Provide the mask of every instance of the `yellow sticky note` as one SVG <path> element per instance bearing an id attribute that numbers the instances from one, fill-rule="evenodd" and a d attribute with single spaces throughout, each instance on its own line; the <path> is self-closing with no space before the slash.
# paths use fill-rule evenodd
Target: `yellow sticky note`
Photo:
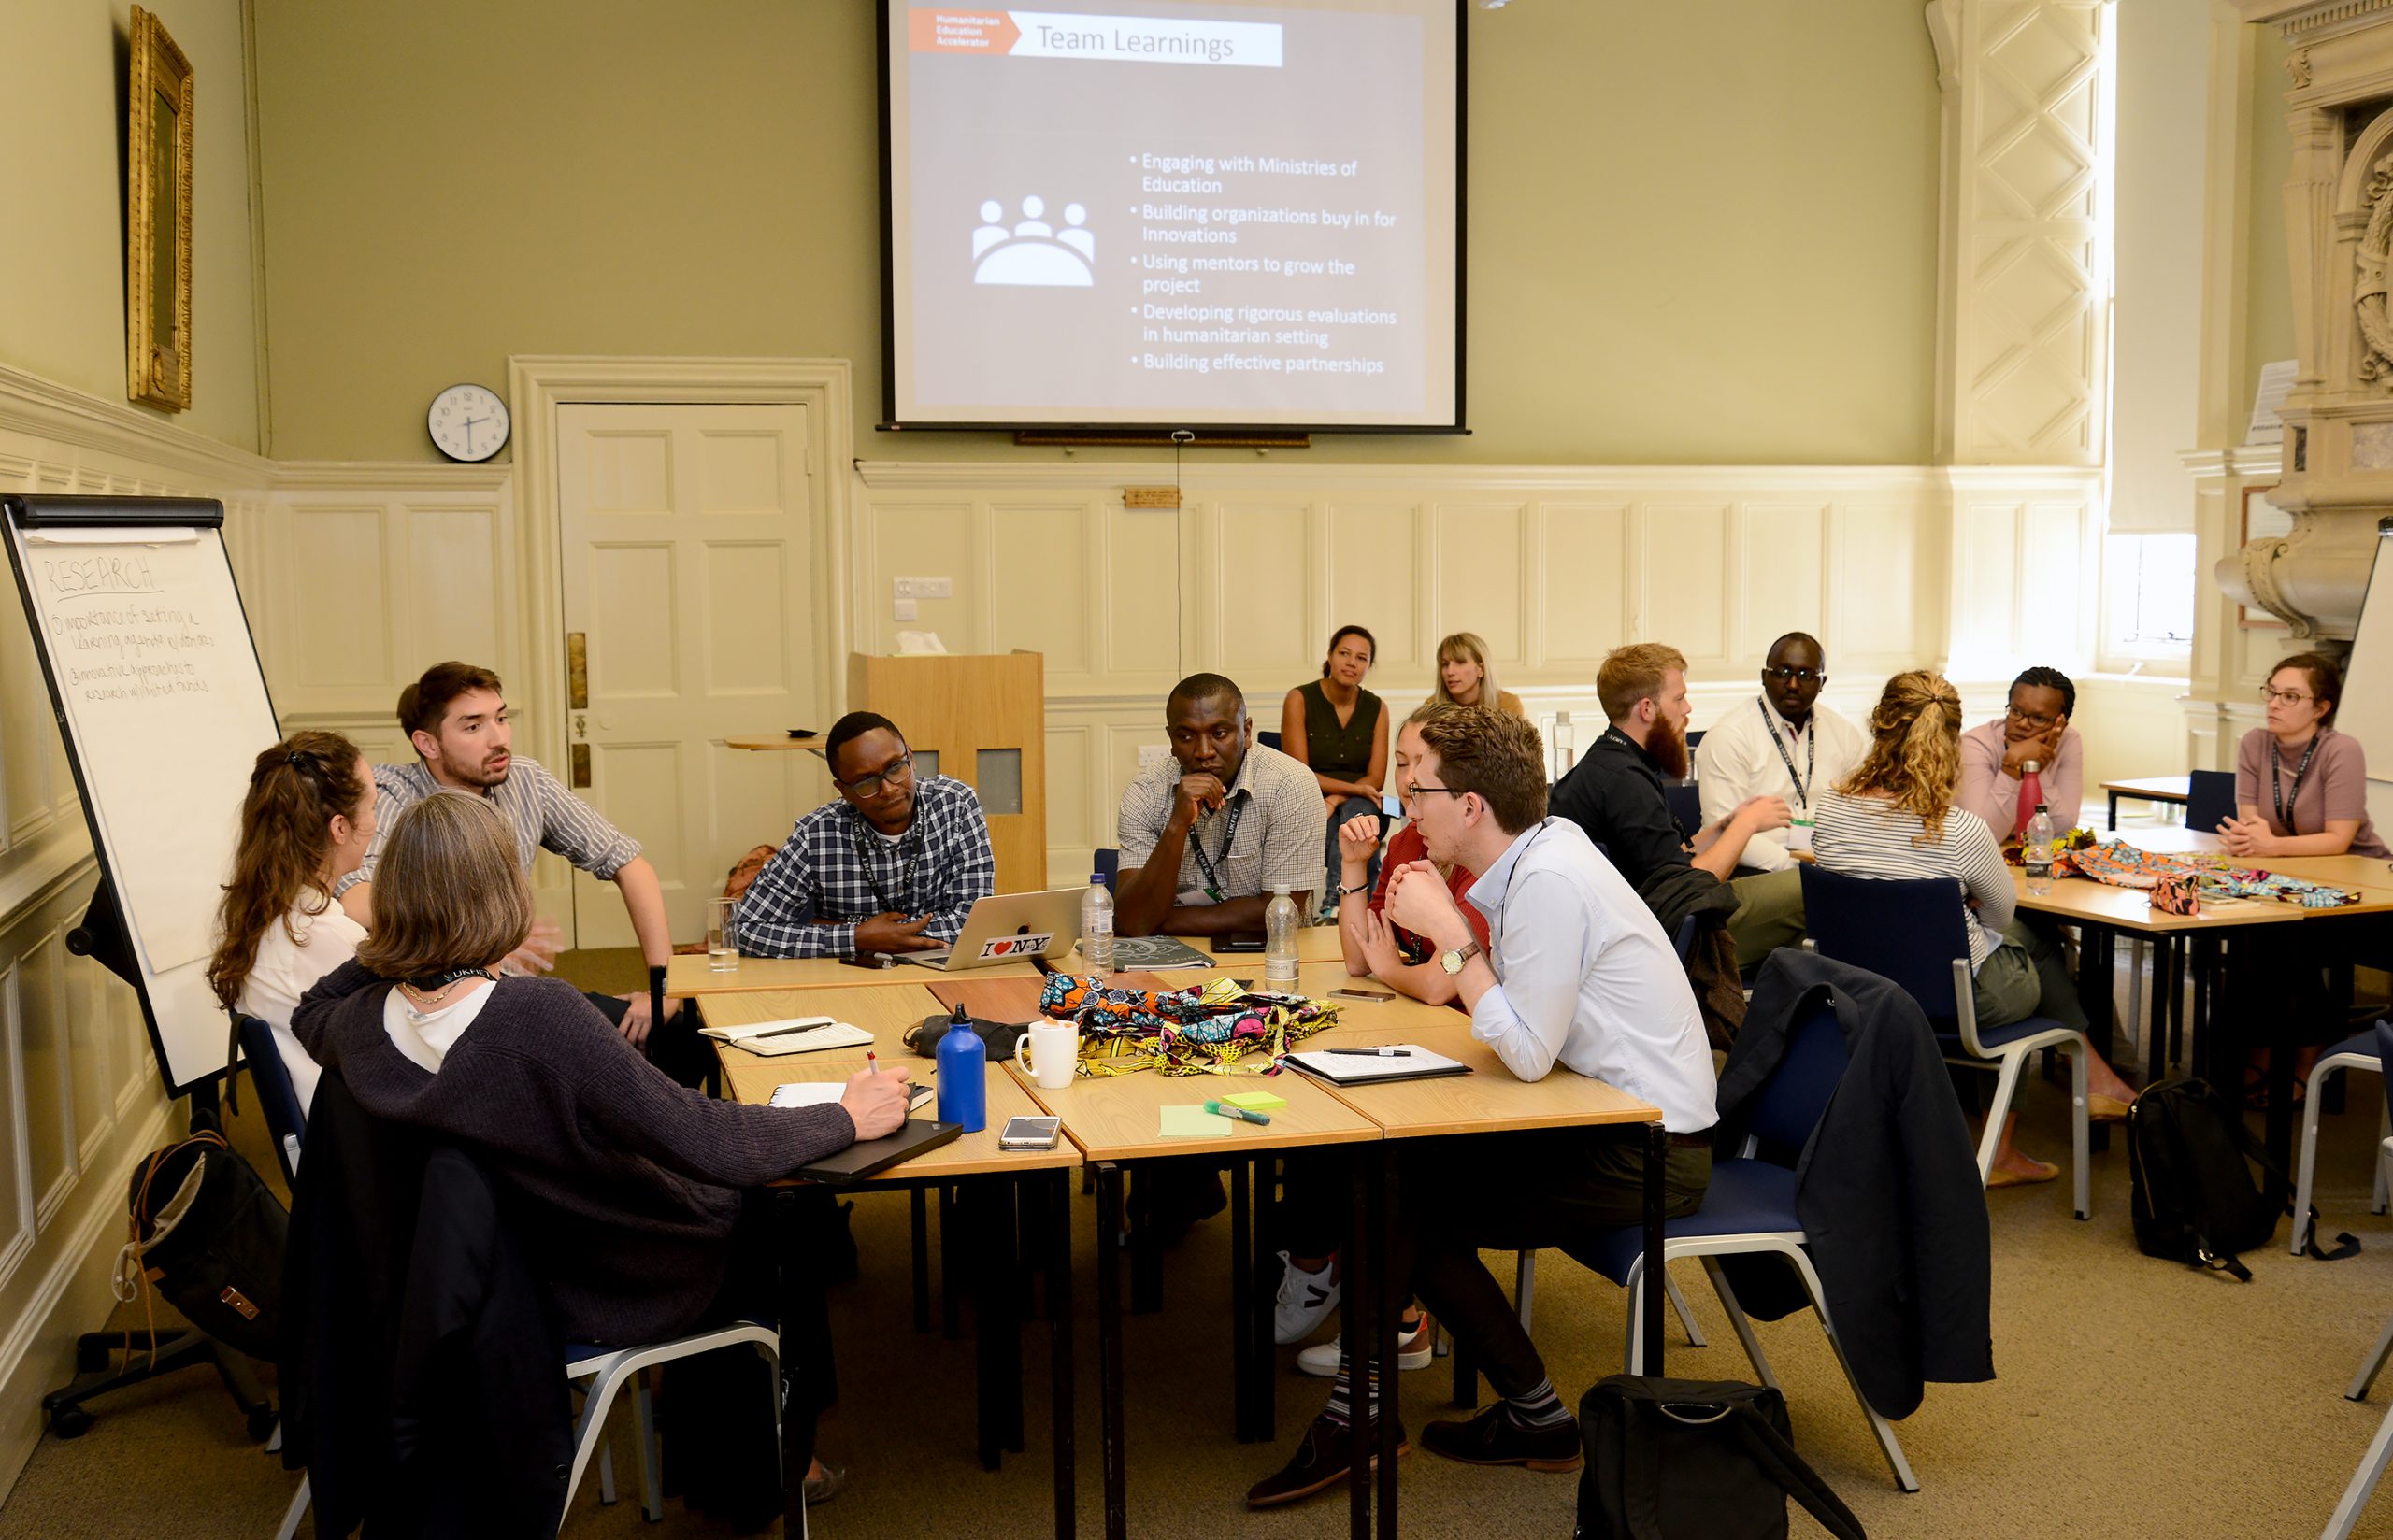
<path id="1" fill-rule="evenodd" d="M 1161 1108 L 1161 1137 L 1219 1137 L 1232 1133 L 1236 1126 L 1233 1119 L 1206 1111 L 1201 1105 L 1168 1105 Z"/>
<path id="2" fill-rule="evenodd" d="M 1287 1103 L 1283 1097 L 1266 1091 L 1251 1091 L 1224 1096 L 1218 1099 L 1251 1110 L 1265 1110 L 1286 1106 Z"/>

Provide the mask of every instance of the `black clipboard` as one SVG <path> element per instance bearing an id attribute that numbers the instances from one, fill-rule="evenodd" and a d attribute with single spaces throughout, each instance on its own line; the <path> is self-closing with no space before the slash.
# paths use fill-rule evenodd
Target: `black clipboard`
<path id="1" fill-rule="evenodd" d="M 909 1118 L 894 1134 L 872 1140 L 855 1142 L 845 1149 L 795 1169 L 791 1175 L 835 1185 L 863 1181 L 888 1168 L 958 1139 L 963 1130 L 960 1124 Z"/>

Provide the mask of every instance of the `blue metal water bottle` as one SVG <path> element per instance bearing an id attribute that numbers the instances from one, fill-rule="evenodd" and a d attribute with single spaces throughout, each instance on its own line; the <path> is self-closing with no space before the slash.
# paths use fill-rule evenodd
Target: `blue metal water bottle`
<path id="1" fill-rule="evenodd" d="M 984 1043 L 973 1028 L 964 1005 L 956 1005 L 948 1031 L 939 1041 L 936 1057 L 938 1077 L 937 1114 L 939 1121 L 958 1124 L 967 1134 L 982 1130 L 986 1121 L 984 1071 L 986 1057 Z"/>

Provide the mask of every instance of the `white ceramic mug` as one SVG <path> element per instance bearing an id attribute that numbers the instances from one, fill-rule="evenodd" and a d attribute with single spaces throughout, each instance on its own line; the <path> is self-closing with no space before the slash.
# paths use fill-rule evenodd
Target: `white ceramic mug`
<path id="1" fill-rule="evenodd" d="M 1014 1055 L 1018 1065 L 1041 1088 L 1057 1089 L 1069 1085 L 1073 1077 L 1079 1049 L 1077 1026 L 1069 1022 L 1042 1021 L 1031 1024 L 1018 1041 Z"/>

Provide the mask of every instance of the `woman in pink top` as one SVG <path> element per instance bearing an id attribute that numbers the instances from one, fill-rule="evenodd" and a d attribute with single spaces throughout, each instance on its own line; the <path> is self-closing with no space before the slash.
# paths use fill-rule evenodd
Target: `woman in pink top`
<path id="1" fill-rule="evenodd" d="M 1982 817 L 2003 845 L 2016 844 L 2035 807 L 2034 799 L 2025 797 L 2028 764 L 2035 763 L 2039 791 L 2058 833 L 2076 827 L 2083 812 L 2084 754 L 2081 735 L 2070 725 L 2075 700 L 2074 683 L 2065 675 L 2049 667 L 2032 667 L 2020 674 L 2011 687 L 2005 716 L 1962 734 L 1960 776 L 1953 803 Z"/>
<path id="2" fill-rule="evenodd" d="M 2274 667 L 2265 689 L 2266 726 L 2247 732 L 2239 745 L 2236 785 L 2237 815 L 2217 827 L 2229 854 L 2252 857 L 2294 857 L 2353 854 L 2384 858 L 2389 853 L 2368 816 L 2365 756 L 2360 742 L 2332 729 L 2342 688 L 2339 666 L 2322 654 L 2307 652 L 2284 659 Z"/>

